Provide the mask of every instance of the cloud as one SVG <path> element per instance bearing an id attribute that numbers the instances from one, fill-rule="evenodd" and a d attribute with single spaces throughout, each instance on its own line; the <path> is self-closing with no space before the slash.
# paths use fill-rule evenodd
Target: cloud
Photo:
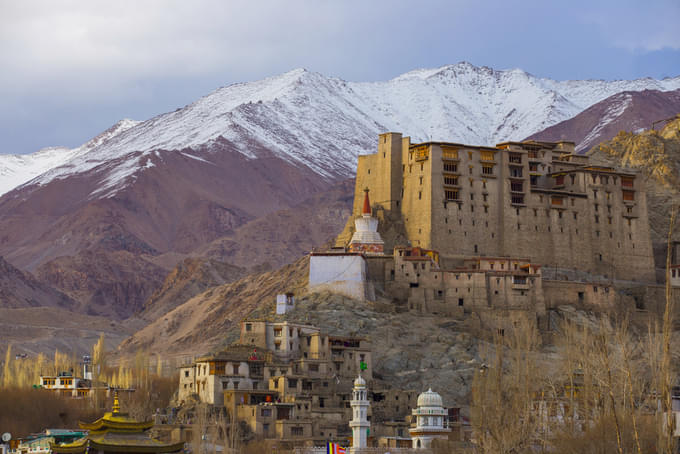
<path id="1" fill-rule="evenodd" d="M 680 7 L 676 0 L 643 2 L 576 0 L 562 3 L 539 0 L 422 0 L 417 2 L 402 0 L 226 0 L 158 0 L 105 2 L 53 0 L 0 1 L 0 95 L 4 101 L 0 107 L 0 134 L 11 149 L 27 152 L 39 145 L 80 144 L 124 116 L 144 119 L 187 103 L 221 85 L 262 78 L 300 67 L 351 80 L 383 80 L 419 67 L 435 67 L 464 60 L 498 69 L 519 67 L 540 76 L 556 78 L 625 78 L 679 74 L 680 70 L 657 56 L 678 56 Z"/>

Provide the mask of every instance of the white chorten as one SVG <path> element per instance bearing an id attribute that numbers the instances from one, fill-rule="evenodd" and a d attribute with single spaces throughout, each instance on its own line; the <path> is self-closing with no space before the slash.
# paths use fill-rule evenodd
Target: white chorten
<path id="1" fill-rule="evenodd" d="M 430 447 L 433 439 L 447 439 L 451 429 L 447 427 L 447 412 L 442 405 L 442 399 L 439 394 L 428 388 L 428 391 L 421 393 L 417 400 L 417 408 L 412 410 L 412 414 L 416 419 L 416 427 L 409 429 L 414 449 L 426 449 Z"/>
<path id="2" fill-rule="evenodd" d="M 362 252 L 367 254 L 380 255 L 384 255 L 384 242 L 378 232 L 378 219 L 372 216 L 371 206 L 369 199 L 369 189 L 364 189 L 365 195 L 362 212 L 362 216 L 355 219 L 355 231 L 351 239 L 349 247 L 350 251 L 355 252 Z"/>
<path id="3" fill-rule="evenodd" d="M 366 382 L 360 375 L 354 380 L 353 396 L 350 404 L 352 408 L 353 418 L 349 424 L 352 431 L 352 445 L 350 449 L 350 454 L 357 454 L 361 453 L 363 449 L 367 447 L 367 439 L 370 426 L 367 417 L 368 409 L 370 405 L 367 396 L 367 389 Z"/>

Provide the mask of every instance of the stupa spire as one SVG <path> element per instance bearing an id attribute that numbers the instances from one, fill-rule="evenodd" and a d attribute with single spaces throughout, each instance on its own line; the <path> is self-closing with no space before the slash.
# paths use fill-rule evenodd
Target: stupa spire
<path id="1" fill-rule="evenodd" d="M 369 197 L 369 189 L 365 187 L 364 191 L 365 195 L 364 200 L 362 212 L 362 215 L 367 216 L 371 216 L 372 212 Z"/>

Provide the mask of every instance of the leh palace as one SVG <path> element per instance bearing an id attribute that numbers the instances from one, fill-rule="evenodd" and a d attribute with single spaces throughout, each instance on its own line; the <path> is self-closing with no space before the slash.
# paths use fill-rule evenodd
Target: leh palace
<path id="1" fill-rule="evenodd" d="M 359 157 L 352 217 L 330 250 L 310 253 L 308 292 L 331 292 L 355 300 L 393 305 L 401 312 L 457 318 L 483 337 L 504 336 L 520 316 L 534 323 L 548 342 L 558 307 L 566 305 L 597 312 L 625 311 L 641 322 L 657 315 L 663 303 L 663 286 L 656 283 L 643 179 L 633 172 L 592 165 L 586 155 L 575 154 L 573 142 L 504 142 L 492 148 L 440 142 L 413 144 L 399 133 L 380 134 L 377 153 Z M 463 446 L 470 440 L 471 427 L 460 408 L 448 403 L 433 389 L 398 389 L 373 373 L 374 352 L 369 338 L 334 335 L 290 315 L 296 304 L 293 293 L 278 295 L 275 314 L 241 321 L 239 340 L 219 353 L 201 357 L 180 368 L 178 403 L 182 406 L 198 401 L 223 410 L 247 432 L 274 449 L 313 453 L 346 451 L 354 453 L 431 452 L 434 439 Z M 177 436 L 192 439 L 189 426 Z"/>
<path id="2" fill-rule="evenodd" d="M 543 332 L 549 330 L 551 311 L 565 304 L 597 311 L 627 310 L 642 319 L 658 312 L 663 296 L 663 285 L 657 285 L 643 179 L 632 171 L 592 165 L 587 155 L 575 154 L 573 142 L 503 142 L 493 148 L 441 142 L 413 144 L 399 133 L 380 134 L 377 153 L 359 156 L 353 214 L 331 251 L 310 254 L 310 291 L 326 290 L 373 302 L 383 298 L 416 312 L 465 318 L 483 331 L 503 331 L 512 324 L 513 314 L 529 313 Z"/>

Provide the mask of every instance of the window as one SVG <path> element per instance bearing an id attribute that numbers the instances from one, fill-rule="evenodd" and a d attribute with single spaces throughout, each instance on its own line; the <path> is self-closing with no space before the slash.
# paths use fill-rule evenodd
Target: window
<path id="1" fill-rule="evenodd" d="M 563 186 L 564 184 L 564 175 L 560 175 L 555 177 L 555 185 L 558 186 Z"/>
<path id="2" fill-rule="evenodd" d="M 291 428 L 291 435 L 294 436 L 303 436 L 304 432 L 303 429 L 303 427 L 297 427 L 297 426 Z"/>
<path id="3" fill-rule="evenodd" d="M 493 175 L 493 166 L 491 165 L 482 165 L 482 174 L 485 175 Z"/>
<path id="4" fill-rule="evenodd" d="M 280 328 L 275 328 L 274 331 L 274 336 L 277 337 L 281 337 L 282 335 L 282 329 Z"/>
<path id="5" fill-rule="evenodd" d="M 519 164 L 523 163 L 522 162 L 522 155 L 517 153 L 510 153 L 509 156 L 509 162 Z"/>
<path id="6" fill-rule="evenodd" d="M 457 168 L 457 163 L 446 161 L 444 161 L 443 168 L 445 172 L 450 172 L 455 173 L 459 170 Z"/>
<path id="7" fill-rule="evenodd" d="M 189 377 L 189 371 L 187 370 L 184 372 L 185 376 L 185 377 Z"/>
<path id="8" fill-rule="evenodd" d="M 521 178 L 523 175 L 523 171 L 522 167 L 511 166 L 510 169 L 510 173 L 511 177 Z"/>
<path id="9" fill-rule="evenodd" d="M 622 177 L 621 180 L 621 186 L 623 187 L 632 188 L 634 184 L 634 179 L 629 177 Z"/>
<path id="10" fill-rule="evenodd" d="M 250 323 L 246 323 L 245 326 L 246 331 L 250 332 L 251 330 L 252 332 L 252 324 Z"/>
<path id="11" fill-rule="evenodd" d="M 446 149 L 442 150 L 442 155 L 443 159 L 452 159 L 457 160 L 458 158 L 458 150 L 457 150 Z"/>
<path id="12" fill-rule="evenodd" d="M 514 204 L 524 204 L 524 195 L 516 194 L 512 194 L 511 199 L 511 203 Z"/>
<path id="13" fill-rule="evenodd" d="M 626 201 L 634 201 L 634 191 L 624 190 L 622 192 L 623 200 Z"/>
<path id="14" fill-rule="evenodd" d="M 516 192 L 522 192 L 523 190 L 523 181 L 511 180 L 511 191 Z"/>
<path id="15" fill-rule="evenodd" d="M 458 185 L 458 177 L 454 176 L 444 176 L 444 184 L 447 185 L 451 185 L 455 186 Z"/>
<path id="16" fill-rule="evenodd" d="M 479 159 L 486 161 L 493 161 L 494 159 L 494 152 L 492 151 L 482 151 L 480 152 L 481 158 Z"/>

